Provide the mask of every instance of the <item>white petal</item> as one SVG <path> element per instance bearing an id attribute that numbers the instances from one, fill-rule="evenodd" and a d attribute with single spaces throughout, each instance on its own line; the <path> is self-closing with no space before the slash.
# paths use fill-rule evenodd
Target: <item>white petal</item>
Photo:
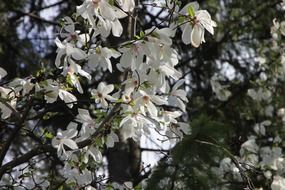
<path id="1" fill-rule="evenodd" d="M 7 75 L 7 73 L 4 69 L 0 67 L 0 80 Z"/>
<path id="2" fill-rule="evenodd" d="M 157 115 L 157 109 L 155 105 L 151 102 L 150 102 L 146 105 L 148 112 L 149 112 L 151 116 L 156 117 Z"/>
<path id="3" fill-rule="evenodd" d="M 62 139 L 62 143 L 64 144 L 70 148 L 74 150 L 74 149 L 78 149 L 78 147 L 75 141 L 74 141 L 70 139 Z"/>
<path id="4" fill-rule="evenodd" d="M 176 91 L 185 81 L 185 79 L 180 79 L 182 80 L 177 81 L 175 85 L 173 86 L 172 91 Z"/>
<path id="5" fill-rule="evenodd" d="M 199 24 L 195 24 L 191 33 L 191 42 L 192 46 L 197 47 L 195 48 L 199 47 L 202 42 L 203 38 L 203 32 L 204 28 L 200 25 Z"/>
<path id="6" fill-rule="evenodd" d="M 182 39 L 183 43 L 187 45 L 191 43 L 191 36 L 192 28 L 190 24 L 188 23 L 186 23 L 186 24 L 183 31 L 182 35 Z"/>
<path id="7" fill-rule="evenodd" d="M 72 105 L 71 102 L 76 102 L 77 100 L 77 98 L 72 94 L 64 90 L 60 89 L 59 91 L 59 95 L 60 99 L 62 99 L 65 103 L 69 103 L 68 104 L 67 106 L 71 108 L 73 107 L 73 103 Z"/>
<path id="8" fill-rule="evenodd" d="M 103 91 L 105 91 L 102 93 L 107 94 L 111 93 L 114 89 L 114 85 L 112 84 L 108 84 L 110 85 L 105 86 Z"/>
<path id="9" fill-rule="evenodd" d="M 106 141 L 106 143 L 107 147 L 111 147 L 110 148 L 114 147 L 114 138 L 113 140 L 112 135 L 108 135 Z"/>
<path id="10" fill-rule="evenodd" d="M 92 146 L 93 147 L 90 147 L 88 152 L 90 156 L 94 159 L 95 162 L 101 162 L 103 158 L 103 157 L 100 151 L 96 148 Z"/>

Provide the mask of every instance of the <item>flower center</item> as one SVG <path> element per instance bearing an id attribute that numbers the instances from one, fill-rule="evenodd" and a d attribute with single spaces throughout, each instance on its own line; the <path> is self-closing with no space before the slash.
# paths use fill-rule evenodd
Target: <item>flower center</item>
<path id="1" fill-rule="evenodd" d="M 144 97 L 143 95 L 143 100 L 146 104 L 147 103 L 150 101 L 150 97 L 145 95 Z"/>
<path id="2" fill-rule="evenodd" d="M 103 97 L 102 93 L 98 93 L 98 97 L 101 98 Z"/>
<path id="3" fill-rule="evenodd" d="M 136 88 L 138 85 L 138 81 L 136 79 L 134 82 L 133 80 L 133 84 Z"/>
<path id="4" fill-rule="evenodd" d="M 93 3 L 95 7 L 98 7 L 101 0 L 92 0 L 92 4 Z"/>

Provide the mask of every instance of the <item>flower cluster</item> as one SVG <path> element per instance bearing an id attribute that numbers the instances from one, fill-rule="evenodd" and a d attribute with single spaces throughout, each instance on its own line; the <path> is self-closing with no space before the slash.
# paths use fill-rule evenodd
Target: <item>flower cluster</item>
<path id="1" fill-rule="evenodd" d="M 103 147 L 113 147 L 116 142 L 130 138 L 138 141 L 142 135 L 148 135 L 153 128 L 160 134 L 164 134 L 172 140 L 181 138 L 190 132 L 190 127 L 181 117 L 186 111 L 187 93 L 183 87 L 184 82 L 181 71 L 175 69 L 179 61 L 179 53 L 172 46 L 172 39 L 175 35 L 176 29 L 181 26 L 183 31 L 182 40 L 186 45 L 190 43 L 197 48 L 204 40 L 205 29 L 212 34 L 216 25 L 207 11 L 198 9 L 198 3 L 191 3 L 175 13 L 176 21 L 167 28 L 159 28 L 155 27 L 141 31 L 139 35 L 120 45 L 117 49 L 105 47 L 103 41 L 111 35 L 118 38 L 122 35 L 123 29 L 120 19 L 127 17 L 135 8 L 135 0 L 120 0 L 116 1 L 98 0 L 85 0 L 82 5 L 77 7 L 77 17 L 84 20 L 88 29 L 83 32 L 76 29 L 76 21 L 69 17 L 63 18 L 63 25 L 55 42 L 57 49 L 55 64 L 61 76 L 56 78 L 52 77 L 42 80 L 37 78 L 21 79 L 14 80 L 5 87 L 0 87 L 0 100 L 1 119 L 8 119 L 13 113 L 17 115 L 17 98 L 20 93 L 24 96 L 33 94 L 36 98 L 43 98 L 46 104 L 52 104 L 60 101 L 66 105 L 68 109 L 73 109 L 78 102 L 78 94 L 88 94 L 93 106 L 87 108 L 76 106 L 78 114 L 69 124 L 66 129 L 59 129 L 51 139 L 52 146 L 57 149 L 57 154 L 65 163 L 63 175 L 68 181 L 74 183 L 78 186 L 86 186 L 92 182 L 91 174 L 87 167 L 78 167 L 78 165 L 102 162 L 102 155 L 100 151 Z M 93 76 L 97 73 L 104 71 L 111 73 L 115 70 L 121 72 L 123 77 L 120 85 L 104 82 L 97 82 Z M 6 71 L 0 68 L 0 80 L 6 76 Z M 84 84 L 92 84 L 90 89 L 84 88 Z M 177 21 L 182 16 L 184 20 L 183 24 Z M 121 138 L 117 135 L 120 130 Z"/>

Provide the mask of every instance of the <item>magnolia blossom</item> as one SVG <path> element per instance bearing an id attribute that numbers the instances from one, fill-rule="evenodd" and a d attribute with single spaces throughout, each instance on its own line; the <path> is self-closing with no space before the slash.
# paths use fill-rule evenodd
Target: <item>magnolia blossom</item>
<path id="1" fill-rule="evenodd" d="M 137 98 L 135 100 L 135 106 L 141 111 L 143 115 L 146 115 L 146 109 L 150 115 L 150 116 L 157 117 L 158 111 L 156 106 L 155 105 L 155 104 L 160 105 L 166 104 L 167 102 L 167 101 L 159 96 L 155 95 L 148 94 L 148 93 L 142 90 L 139 90 L 137 94 L 136 93 Z"/>
<path id="2" fill-rule="evenodd" d="M 62 60 L 63 58 L 63 63 L 66 65 L 71 59 L 72 58 L 78 61 L 78 60 L 82 60 L 85 59 L 86 55 L 86 53 L 82 50 L 76 47 L 74 44 L 70 43 L 61 42 L 57 37 L 55 41 L 55 42 L 58 48 L 57 51 L 57 56 L 55 62 L 56 67 L 60 67 L 62 64 Z"/>
<path id="3" fill-rule="evenodd" d="M 284 190 L 285 188 L 285 178 L 284 178 L 280 176 L 274 176 L 273 179 L 273 181 L 271 185 L 271 189 L 274 190 Z"/>
<path id="4" fill-rule="evenodd" d="M 127 12 L 131 12 L 133 11 L 135 7 L 135 3 L 134 0 L 117 0 L 117 1 L 122 9 Z"/>
<path id="5" fill-rule="evenodd" d="M 87 152 L 84 155 L 84 163 L 88 163 L 89 159 L 89 157 L 94 158 L 92 159 L 96 162 L 102 162 L 103 158 L 102 154 L 98 148 L 93 146 L 89 146 L 91 147 L 87 147 L 82 150 Z"/>
<path id="6" fill-rule="evenodd" d="M 119 140 L 119 139 L 118 135 L 117 135 L 112 131 L 111 133 L 107 135 L 106 142 L 106 146 L 110 148 L 114 147 L 115 143 L 120 141 Z"/>
<path id="7" fill-rule="evenodd" d="M 88 20 L 92 27 L 96 29 L 96 32 L 100 31 L 100 32 L 96 34 L 100 34 L 107 38 L 108 34 L 109 36 L 110 30 L 112 30 L 113 35 L 119 37 L 122 33 L 123 29 L 121 24 L 118 19 L 124 18 L 128 15 L 122 11 L 118 8 L 109 4 L 108 1 L 104 0 L 85 0 L 83 4 L 77 7 L 77 13 L 83 17 L 83 18 Z M 96 19 L 98 19 L 98 22 L 96 22 Z"/>
<path id="8" fill-rule="evenodd" d="M 120 59 L 120 63 L 117 64 L 117 68 L 121 71 L 125 71 L 123 70 L 129 68 L 133 71 L 136 70 L 138 70 L 143 61 L 144 56 L 147 54 L 147 48 L 145 44 L 140 41 L 137 41 L 130 45 L 131 46 L 121 48 L 119 49 L 122 54 L 121 58 Z"/>
<path id="9" fill-rule="evenodd" d="M 143 133 L 148 135 L 150 133 L 148 128 L 155 125 L 158 126 L 154 121 L 147 117 L 141 114 L 139 110 L 134 108 L 130 106 L 125 106 L 127 107 L 123 107 L 123 112 L 129 114 L 125 114 L 125 116 L 121 121 L 119 125 L 121 129 L 121 131 L 120 131 L 123 138 L 123 140 L 125 140 L 129 138 L 133 138 L 134 140 L 138 140 L 141 136 Z"/>
<path id="10" fill-rule="evenodd" d="M 214 27 L 216 27 L 216 23 L 212 20 L 210 14 L 205 10 L 198 10 L 199 6 L 197 2 L 187 4 L 180 12 L 182 14 L 187 16 L 187 19 L 189 19 L 189 23 L 187 23 L 184 25 L 182 25 L 183 34 L 182 35 L 182 39 L 183 43 L 188 44 L 192 43 L 192 46 L 196 47 L 196 48 L 200 46 L 201 43 L 205 42 L 204 36 L 205 30 L 206 29 L 209 33 L 213 35 L 214 33 Z M 194 15 L 190 15 L 189 13 L 189 9 L 192 10 Z"/>
<path id="11" fill-rule="evenodd" d="M 63 74 L 68 76 L 69 77 L 70 81 L 74 87 L 78 90 L 78 92 L 82 94 L 83 92 L 83 90 L 78 78 L 78 75 L 82 76 L 88 79 L 89 80 L 91 80 L 91 75 L 82 69 L 80 65 L 76 64 L 73 60 L 70 60 L 70 65 L 68 67 L 64 67 Z"/>
<path id="12" fill-rule="evenodd" d="M 13 88 L 13 89 L 15 93 L 20 93 L 20 91 L 23 96 L 29 94 L 33 88 L 34 88 L 35 84 L 31 82 L 31 78 L 23 79 L 17 78 L 15 79 L 11 82 L 9 83 L 9 87 Z"/>
<path id="13" fill-rule="evenodd" d="M 82 127 L 79 133 L 79 138 L 77 138 L 77 142 L 82 141 L 88 138 L 95 132 L 96 128 L 97 127 L 95 122 L 90 115 L 88 110 L 84 109 L 78 109 L 78 115 L 76 117 L 76 121 L 82 123 Z"/>
<path id="14" fill-rule="evenodd" d="M 112 49 L 111 49 L 104 47 L 99 46 L 92 50 L 89 56 L 88 57 L 88 66 L 93 70 L 95 70 L 96 67 L 100 67 L 104 70 L 108 69 L 111 73 L 112 71 L 112 65 L 110 59 L 111 57 L 116 58 L 118 58 L 120 55 L 120 53 Z"/>
<path id="15" fill-rule="evenodd" d="M 173 86 L 171 91 L 168 93 L 170 94 L 168 98 L 168 104 L 172 106 L 180 108 L 183 112 L 186 112 L 186 107 L 184 102 L 188 102 L 187 95 L 186 91 L 181 89 L 177 89 L 181 86 L 182 86 L 185 81 L 184 79 L 177 81 L 177 83 Z"/>
<path id="16" fill-rule="evenodd" d="M 104 84 L 106 83 L 100 82 L 97 89 L 93 89 L 91 92 L 92 96 L 95 98 L 95 102 L 98 103 L 100 103 L 103 108 L 108 108 L 108 102 L 105 100 L 112 101 L 110 102 L 116 101 L 116 98 L 113 97 L 109 95 L 114 89 L 114 85 L 111 84 L 109 85 Z"/>
<path id="17" fill-rule="evenodd" d="M 76 142 L 72 139 L 77 136 L 78 132 L 76 128 L 78 124 L 71 122 L 65 131 L 58 130 L 60 131 L 57 132 L 57 136 L 52 139 L 52 144 L 56 149 L 57 147 L 57 153 L 60 157 L 62 154 L 63 153 L 66 157 L 67 155 L 64 145 L 65 146 L 66 146 L 73 150 L 78 149 Z"/>
<path id="18" fill-rule="evenodd" d="M 45 99 L 47 102 L 48 103 L 52 103 L 56 101 L 58 97 L 66 103 L 68 107 L 72 108 L 74 103 L 76 103 L 77 99 L 73 94 L 63 89 L 61 89 L 58 83 L 58 82 L 48 79 L 43 87 L 43 88 L 45 91 Z"/>
<path id="19" fill-rule="evenodd" d="M 60 33 L 59 32 L 61 38 L 64 38 L 64 41 L 67 42 L 71 42 L 81 47 L 82 46 L 89 42 L 90 38 L 89 34 L 85 33 L 80 34 L 80 30 L 75 30 L 75 24 L 71 18 L 66 16 L 65 18 L 64 16 L 65 25 L 61 28 Z"/>
<path id="20" fill-rule="evenodd" d="M 14 110 L 15 110 L 17 101 L 15 92 L 11 89 L 2 87 L 0 87 L 0 98 L 4 100 L 7 103 L 5 104 L 0 101 L 0 109 L 1 117 L 2 119 L 6 119 L 10 117 Z"/>

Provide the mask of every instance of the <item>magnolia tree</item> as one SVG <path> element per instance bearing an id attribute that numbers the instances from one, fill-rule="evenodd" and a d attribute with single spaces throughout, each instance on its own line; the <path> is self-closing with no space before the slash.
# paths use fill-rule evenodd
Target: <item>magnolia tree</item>
<path id="1" fill-rule="evenodd" d="M 149 7 L 157 7 L 165 11 L 165 19 L 161 24 L 140 32 L 137 28 L 138 22 L 135 11 L 138 5 L 134 0 L 119 0 L 115 1 L 95 0 L 85 0 L 82 5 L 78 6 L 73 17 L 65 17 L 61 22 L 62 26 L 55 41 L 57 48 L 57 55 L 55 61 L 53 74 L 45 75 L 45 67 L 35 75 L 27 78 L 17 78 L 11 81 L 6 80 L 7 71 L 0 67 L 0 101 L 1 127 L 12 129 L 1 145 L 0 158 L 0 188 L 23 189 L 56 189 L 66 187 L 72 189 L 87 189 L 106 188 L 133 189 L 135 185 L 130 181 L 121 181 L 117 183 L 108 180 L 108 176 L 99 176 L 103 163 L 103 150 L 114 147 L 116 143 L 130 138 L 138 142 L 142 136 L 149 136 L 151 131 L 155 131 L 157 135 L 165 137 L 172 142 L 179 140 L 190 131 L 187 120 L 183 115 L 186 111 L 187 93 L 183 86 L 185 80 L 180 71 L 174 68 L 179 62 L 179 53 L 172 45 L 172 39 L 178 30 L 182 31 L 181 39 L 186 45 L 190 44 L 197 49 L 205 41 L 204 32 L 214 33 L 214 28 L 216 24 L 206 10 L 200 10 L 197 2 L 192 2 L 182 7 L 179 1 L 168 1 L 148 4 Z M 43 129 L 39 126 L 41 122 L 48 119 L 52 120 L 54 115 L 61 115 L 60 111 L 55 112 L 50 108 L 41 105 L 65 106 L 63 112 L 70 112 L 73 116 L 68 126 L 58 126 L 56 131 Z M 11 154 L 10 150 L 16 148 L 11 145 L 19 135 L 31 137 L 32 141 L 28 141 L 27 149 L 21 154 Z M 125 29 L 119 20 L 129 17 L 128 32 L 129 38 L 114 46 L 108 45 L 109 36 L 120 37 Z M 116 71 L 121 73 L 121 80 L 112 85 L 106 81 L 97 81 L 93 74 L 100 76 L 104 71 L 111 74 Z M 61 163 L 56 174 L 50 173 L 44 163 L 56 160 Z M 223 87 L 213 80 L 213 90 L 223 98 L 227 98 L 230 94 L 222 95 Z M 82 87 L 82 83 L 89 84 L 87 89 Z"/>
<path id="2" fill-rule="evenodd" d="M 229 181 L 235 181 L 240 182 L 244 180 L 248 182 L 248 188 L 261 190 L 269 188 L 273 190 L 281 190 L 285 189 L 285 182 L 284 173 L 285 163 L 283 150 L 284 148 L 284 129 L 285 113 L 284 104 L 281 100 L 283 88 L 279 86 L 284 83 L 285 70 L 284 69 L 285 60 L 284 53 L 284 46 L 283 42 L 285 34 L 285 22 L 281 20 L 273 19 L 273 25 L 271 28 L 271 40 L 264 42 L 268 48 L 260 47 L 260 55 L 258 59 L 258 66 L 261 70 L 260 75 L 255 81 L 252 81 L 252 88 L 247 89 L 248 101 L 256 105 L 249 112 L 249 117 L 256 117 L 258 114 L 258 118 L 254 124 L 250 127 L 252 131 L 247 134 L 247 140 L 240 145 L 239 155 L 229 155 L 221 160 L 219 167 L 212 167 L 213 171 L 219 176 L 222 182 L 226 182 L 218 188 L 228 189 L 229 187 L 227 183 Z M 250 177 L 249 171 L 255 171 L 254 177 Z M 282 9 L 284 9 L 284 1 L 280 4 Z M 269 52 L 271 53 L 272 57 L 266 57 Z M 271 62 L 273 58 L 274 62 Z"/>

